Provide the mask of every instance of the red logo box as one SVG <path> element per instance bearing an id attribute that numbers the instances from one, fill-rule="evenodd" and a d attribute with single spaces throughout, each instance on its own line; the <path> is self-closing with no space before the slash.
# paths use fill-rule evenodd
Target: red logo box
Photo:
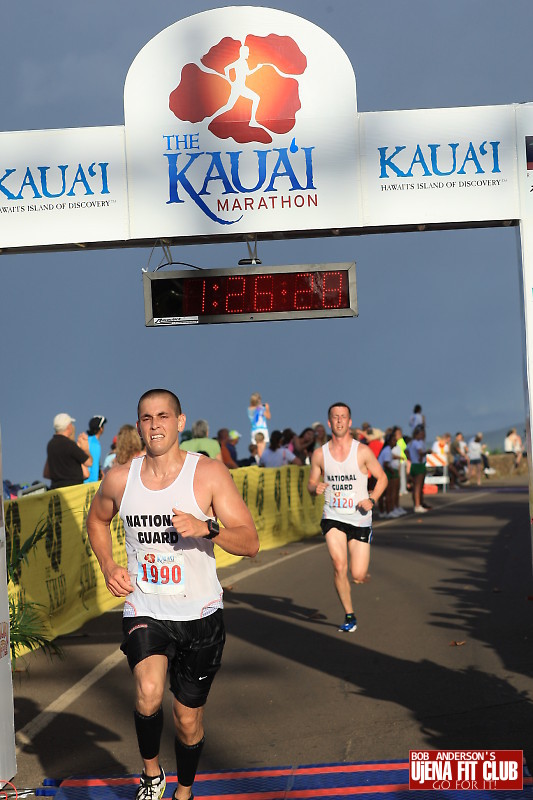
<path id="1" fill-rule="evenodd" d="M 519 750 L 410 750 L 409 755 L 409 790 L 452 790 L 456 791 L 473 790 L 523 790 L 523 751 Z"/>

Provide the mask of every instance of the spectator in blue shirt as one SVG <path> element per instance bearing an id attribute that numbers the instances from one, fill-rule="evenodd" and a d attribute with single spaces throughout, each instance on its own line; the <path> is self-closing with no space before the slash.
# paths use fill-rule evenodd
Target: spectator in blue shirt
<path id="1" fill-rule="evenodd" d="M 101 448 L 100 439 L 103 433 L 107 419 L 102 415 L 94 415 L 89 422 L 87 433 L 90 453 L 92 457 L 92 464 L 90 468 L 89 475 L 84 481 L 84 483 L 94 482 L 99 480 L 101 476 L 100 470 Z"/>

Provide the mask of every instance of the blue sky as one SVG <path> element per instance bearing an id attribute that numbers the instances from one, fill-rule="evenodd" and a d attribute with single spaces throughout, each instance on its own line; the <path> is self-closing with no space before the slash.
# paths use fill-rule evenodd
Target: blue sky
<path id="1" fill-rule="evenodd" d="M 133 249 L 0 256 L 0 331 L 3 354 L 0 405 L 4 478 L 28 483 L 41 477 L 54 414 L 64 410 L 76 418 L 78 430 L 85 429 L 91 415 L 105 413 L 109 421 L 102 441 L 104 453 L 121 424 L 134 421 L 138 395 L 154 385 L 170 387 L 180 396 L 188 420 L 207 418 L 213 434 L 221 426 L 235 427 L 245 435 L 238 454 L 245 455 L 249 427 L 246 412 L 250 394 L 258 390 L 272 407 L 272 426 L 300 429 L 316 420 L 325 421 L 328 404 L 340 398 L 352 405 L 354 424 L 367 420 L 382 428 L 394 423 L 406 426 L 414 403 L 421 403 L 428 419 L 428 438 L 443 430 L 490 431 L 525 419 L 522 367 L 522 329 L 517 228 L 502 228 L 258 243 L 258 253 L 264 264 L 280 264 L 357 261 L 359 318 L 155 329 L 145 329 L 141 269 L 147 266 L 151 250 Z M 348 54 L 356 74 L 359 111 L 509 104 L 533 100 L 533 7 L 529 0 L 447 0 L 446 4 L 416 0 L 288 0 L 267 5 L 304 16 L 328 32 Z M 4 12 L 0 70 L 0 131 L 123 125 L 123 84 L 128 69 L 139 50 L 161 30 L 189 14 L 224 4 L 202 2 L 119 0 L 78 3 L 56 0 L 51 4 L 30 0 L 10 4 Z M 244 243 L 172 248 L 173 259 L 206 267 L 233 266 L 247 254 Z"/>

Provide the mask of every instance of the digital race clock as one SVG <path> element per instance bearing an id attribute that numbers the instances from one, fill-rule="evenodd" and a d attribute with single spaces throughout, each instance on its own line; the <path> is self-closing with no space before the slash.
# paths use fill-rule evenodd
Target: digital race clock
<path id="1" fill-rule="evenodd" d="M 243 322 L 320 317 L 334 317 L 357 316 L 355 262 L 336 264 L 279 266 L 274 267 L 254 266 L 226 269 L 143 273 L 146 326 L 156 326 L 234 322 Z"/>

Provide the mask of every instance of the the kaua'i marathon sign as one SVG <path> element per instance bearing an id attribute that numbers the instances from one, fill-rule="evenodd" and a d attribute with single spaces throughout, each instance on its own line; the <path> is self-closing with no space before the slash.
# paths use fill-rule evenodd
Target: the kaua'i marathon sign
<path id="1" fill-rule="evenodd" d="M 349 225 L 359 219 L 358 200 L 357 118 L 354 71 L 346 55 L 331 37 L 311 23 L 281 11 L 252 8 L 224 8 L 196 15 L 166 29 L 146 45 L 134 61 L 126 79 L 125 98 L 126 145 L 131 234 L 135 238 L 172 235 L 177 228 L 197 234 L 253 232 Z"/>

